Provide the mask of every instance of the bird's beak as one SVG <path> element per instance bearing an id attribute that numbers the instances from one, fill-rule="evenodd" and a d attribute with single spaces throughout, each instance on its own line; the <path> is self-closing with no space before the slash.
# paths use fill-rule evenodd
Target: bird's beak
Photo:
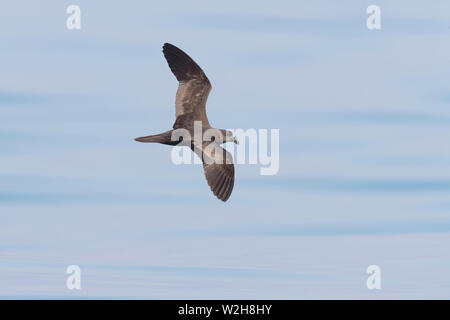
<path id="1" fill-rule="evenodd" d="M 235 144 L 239 144 L 239 141 L 235 138 L 234 137 L 234 142 Z"/>

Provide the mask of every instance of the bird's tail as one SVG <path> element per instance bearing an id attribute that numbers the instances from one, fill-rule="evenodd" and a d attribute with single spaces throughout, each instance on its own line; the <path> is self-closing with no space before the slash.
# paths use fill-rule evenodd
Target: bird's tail
<path id="1" fill-rule="evenodd" d="M 177 143 L 177 141 L 172 141 L 171 136 L 172 138 L 172 130 L 159 134 L 135 138 L 135 141 L 146 143 L 159 143 L 172 145 Z"/>

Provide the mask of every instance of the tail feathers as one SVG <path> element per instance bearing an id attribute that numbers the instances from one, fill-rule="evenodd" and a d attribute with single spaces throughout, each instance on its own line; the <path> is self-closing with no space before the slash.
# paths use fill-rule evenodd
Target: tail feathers
<path id="1" fill-rule="evenodd" d="M 146 143 L 157 143 L 168 144 L 172 145 L 177 141 L 172 141 L 171 138 L 172 134 L 172 130 L 156 135 L 147 136 L 135 138 L 135 141 Z"/>

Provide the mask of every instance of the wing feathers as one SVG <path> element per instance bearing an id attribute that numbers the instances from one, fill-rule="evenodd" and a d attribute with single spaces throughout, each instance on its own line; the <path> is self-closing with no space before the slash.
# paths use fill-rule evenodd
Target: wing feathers
<path id="1" fill-rule="evenodd" d="M 177 79 L 177 80 L 181 82 L 196 79 L 204 80 L 205 82 L 209 83 L 208 79 L 200 67 L 196 63 L 196 62 L 180 49 L 173 45 L 166 42 L 163 47 L 163 53 L 168 63 L 170 68 Z"/>
<path id="2" fill-rule="evenodd" d="M 193 151 L 203 159 L 203 166 L 206 179 L 210 188 L 216 197 L 223 201 L 228 201 L 233 189 L 235 172 L 231 154 L 220 146 L 216 147 L 223 152 L 214 155 L 204 149 L 208 145 L 205 144 L 201 150 L 199 147 L 193 147 Z"/>
<path id="3" fill-rule="evenodd" d="M 218 164 L 215 163 L 211 164 L 204 164 L 204 169 L 206 178 L 209 186 L 216 197 L 223 201 L 227 201 L 229 198 L 232 192 L 234 184 L 234 168 L 233 164 Z"/>
<path id="4" fill-rule="evenodd" d="M 205 126 L 210 126 L 206 114 L 206 102 L 211 89 L 211 85 L 208 79 L 200 67 L 195 63 L 196 62 L 180 49 L 166 42 L 163 47 L 163 52 L 166 59 L 171 70 L 179 82 L 179 86 L 176 95 L 175 108 L 176 106 L 176 117 L 186 114 L 191 113 L 195 114 L 195 120 L 199 120 L 203 121 Z"/>

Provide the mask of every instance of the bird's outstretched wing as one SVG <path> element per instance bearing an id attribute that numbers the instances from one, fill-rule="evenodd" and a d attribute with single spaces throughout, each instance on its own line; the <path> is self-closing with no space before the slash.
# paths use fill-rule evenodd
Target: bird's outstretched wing
<path id="1" fill-rule="evenodd" d="M 193 151 L 202 159 L 204 171 L 207 182 L 215 196 L 224 202 L 227 201 L 231 194 L 234 186 L 234 179 L 235 173 L 232 155 L 227 151 L 218 145 L 216 145 L 212 148 L 208 147 L 208 143 L 204 143 L 202 147 L 193 146 Z"/>
<path id="2" fill-rule="evenodd" d="M 195 120 L 202 120 L 204 126 L 210 127 L 206 113 L 206 102 L 210 91 L 212 87 L 208 79 L 200 67 L 196 64 L 194 60 L 188 56 L 185 52 L 173 45 L 166 42 L 163 47 L 163 52 L 166 59 L 171 70 L 179 82 L 179 86 L 176 95 L 176 100 L 175 104 L 176 110 L 176 118 L 185 114 L 193 113 Z"/>

